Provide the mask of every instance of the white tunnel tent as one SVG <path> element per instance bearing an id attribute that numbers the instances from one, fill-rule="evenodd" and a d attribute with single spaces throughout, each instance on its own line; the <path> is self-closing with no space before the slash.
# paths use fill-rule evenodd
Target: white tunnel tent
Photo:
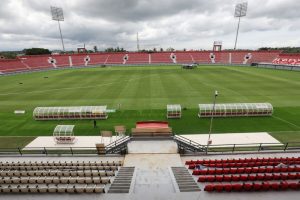
<path id="1" fill-rule="evenodd" d="M 167 117 L 168 119 L 177 118 L 181 118 L 181 105 L 179 104 L 171 104 L 167 105 Z"/>
<path id="2" fill-rule="evenodd" d="M 201 117 L 212 117 L 210 116 L 219 117 L 224 117 L 245 116 L 271 116 L 273 113 L 273 106 L 269 103 L 233 103 L 229 104 L 215 104 L 215 109 L 213 108 L 213 104 L 199 104 L 199 111 L 198 116 Z"/>
<path id="3" fill-rule="evenodd" d="M 76 106 L 72 107 L 39 107 L 35 108 L 33 112 L 33 116 L 35 120 L 53 120 L 74 119 L 106 119 L 108 118 L 107 111 L 107 106 Z"/>
<path id="4" fill-rule="evenodd" d="M 73 128 L 74 130 L 74 125 L 57 125 L 54 130 L 53 133 L 53 137 L 57 144 L 71 144 L 75 142 L 75 138 Z"/>

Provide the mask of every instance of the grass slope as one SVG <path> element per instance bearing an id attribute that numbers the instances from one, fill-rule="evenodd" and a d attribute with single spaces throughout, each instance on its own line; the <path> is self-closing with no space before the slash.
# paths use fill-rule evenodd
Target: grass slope
<path id="1" fill-rule="evenodd" d="M 114 125 L 123 124 L 129 128 L 133 127 L 136 121 L 143 120 L 165 120 L 166 104 L 178 103 L 187 109 L 183 111 L 183 118 L 179 120 L 168 120 L 175 133 L 208 133 L 210 119 L 199 119 L 197 115 L 199 103 L 211 103 L 214 90 L 218 90 L 220 94 L 216 103 L 245 102 L 271 102 L 275 109 L 273 117 L 255 117 L 215 119 L 213 131 L 218 133 L 227 132 L 251 132 L 264 131 L 273 132 L 279 138 L 284 138 L 283 134 L 288 132 L 291 137 L 300 141 L 299 133 L 300 129 L 300 74 L 295 72 L 244 67 L 202 66 L 194 70 L 183 70 L 179 67 L 169 66 L 148 66 L 144 67 L 118 67 L 74 69 L 40 72 L 0 77 L 0 120 L 0 136 L 26 136 L 51 135 L 54 128 L 57 124 L 76 124 L 75 135 L 99 135 L 99 129 L 112 130 Z M 32 111 L 37 106 L 103 105 L 108 105 L 108 108 L 117 108 L 120 103 L 122 108 L 115 113 L 109 115 L 109 119 L 104 121 L 98 121 L 98 128 L 94 129 L 92 121 L 88 120 L 80 121 L 55 121 L 41 122 L 32 120 Z M 17 109 L 26 110 L 26 114 L 18 116 L 12 113 Z"/>

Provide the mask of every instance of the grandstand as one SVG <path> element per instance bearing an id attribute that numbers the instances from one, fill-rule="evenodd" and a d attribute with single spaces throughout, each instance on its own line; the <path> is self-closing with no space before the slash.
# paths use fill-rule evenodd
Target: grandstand
<path id="1" fill-rule="evenodd" d="M 177 51 L 175 52 L 163 52 L 147 53 L 135 52 L 113 53 L 98 53 L 86 54 L 52 55 L 28 56 L 22 56 L 15 60 L 0 60 L 0 72 L 4 73 L 9 73 L 25 71 L 48 69 L 59 67 L 74 67 L 108 65 L 143 65 L 148 64 L 190 64 L 195 63 L 204 64 L 247 65 L 263 63 L 287 65 L 299 65 L 300 54 L 283 54 L 279 51 L 220 51 L 216 52 L 210 51 Z M 175 59 L 172 59 L 172 54 Z"/>
<path id="2" fill-rule="evenodd" d="M 38 199 L 83 200 L 92 199 L 115 200 L 123 199 L 218 200 L 268 200 L 273 199 L 298 200 L 300 192 L 300 104 L 299 91 L 300 53 L 291 54 L 278 50 L 259 50 L 248 44 L 238 51 L 237 44 L 241 18 L 247 16 L 248 2 L 237 3 L 234 15 L 238 20 L 234 48 L 222 49 L 223 41 L 214 41 L 213 50 L 186 50 L 185 46 L 176 45 L 177 50 L 171 47 L 164 51 L 165 45 L 173 46 L 172 41 L 188 41 L 183 45 L 202 42 L 196 38 L 202 35 L 205 41 L 217 36 L 227 41 L 231 36 L 221 23 L 230 22 L 226 8 L 219 5 L 211 6 L 223 11 L 214 18 L 213 10 L 198 11 L 197 0 L 191 5 L 185 2 L 171 3 L 186 9 L 178 11 L 170 2 L 138 1 L 127 3 L 113 2 L 114 11 L 106 7 L 111 2 L 98 1 L 100 9 L 95 6 L 96 14 L 103 17 L 94 16 L 92 1 L 79 3 L 73 0 L 71 4 L 65 2 L 67 6 L 88 8 L 77 13 L 68 13 L 65 19 L 62 7 L 50 6 L 52 19 L 57 22 L 63 51 L 51 54 L 49 50 L 33 52 L 25 50 L 13 60 L 0 57 L 0 200 Z M 43 29 L 49 32 L 38 31 L 40 35 L 33 34 L 35 43 L 40 40 L 40 46 L 47 44 L 52 48 L 57 48 L 53 41 L 53 32 L 44 21 Z M 266 30 L 263 18 L 252 13 L 248 29 L 255 27 L 253 22 L 260 23 L 259 30 L 251 29 L 250 44 L 256 36 L 255 32 Z M 8 24 L 3 36 L 0 32 L 0 42 L 5 38 L 23 38 L 18 35 L 7 34 L 13 29 Z M 143 27 L 141 34 L 136 33 L 136 51 L 131 46 L 129 51 L 122 49 L 132 44 L 133 32 Z M 43 4 L 37 6 L 40 14 L 32 17 L 26 9 L 31 22 L 37 16 L 43 17 Z M 196 20 L 205 21 L 204 32 L 197 28 Z M 61 23 L 73 16 L 72 23 L 61 29 Z M 217 20 L 221 22 L 213 26 L 217 31 L 210 31 L 210 25 Z M 26 38 L 30 38 L 32 28 L 26 27 Z M 92 34 L 88 26 L 97 25 L 96 32 Z M 27 2 L 12 10 L 25 9 Z M 87 11 L 89 17 L 77 24 Z M 168 26 L 175 18 L 177 27 Z M 124 46 L 115 48 L 108 47 L 116 44 Z M 201 9 L 206 7 L 205 2 L 200 2 Z M 72 30 L 84 29 L 72 35 Z M 114 38 L 108 42 L 107 33 Z M 167 9 L 173 13 L 169 19 Z M 189 48 L 199 49 L 204 47 L 194 46 Z M 169 27 L 167 31 L 158 25 Z M 144 14 L 142 7 L 148 7 Z M 14 19 L 9 11 L 7 16 Z M 180 33 L 184 37 L 175 37 Z M 101 42 L 100 52 L 97 46 Z M 74 44 L 78 52 L 74 53 Z M 80 33 L 85 39 L 79 38 Z M 154 13 L 152 17 L 148 10 Z M 93 45 L 93 50 L 88 49 Z"/>

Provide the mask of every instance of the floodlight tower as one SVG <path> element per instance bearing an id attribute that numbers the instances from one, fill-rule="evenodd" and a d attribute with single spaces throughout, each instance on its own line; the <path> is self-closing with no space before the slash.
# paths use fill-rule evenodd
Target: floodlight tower
<path id="1" fill-rule="evenodd" d="M 62 45 L 64 53 L 65 51 L 64 43 L 63 39 L 60 23 L 60 21 L 64 21 L 63 9 L 58 7 L 55 7 L 51 6 L 50 9 L 51 9 L 52 19 L 53 20 L 58 22 L 59 29 Z"/>
<path id="2" fill-rule="evenodd" d="M 137 49 L 138 53 L 140 50 L 139 37 L 138 31 L 137 33 Z"/>
<path id="3" fill-rule="evenodd" d="M 238 37 L 239 30 L 241 17 L 242 17 L 246 16 L 247 12 L 247 10 L 248 2 L 244 2 L 242 3 L 236 4 L 235 9 L 234 17 L 238 18 L 238 23 L 236 35 L 234 49 L 235 50 L 236 48 Z"/>

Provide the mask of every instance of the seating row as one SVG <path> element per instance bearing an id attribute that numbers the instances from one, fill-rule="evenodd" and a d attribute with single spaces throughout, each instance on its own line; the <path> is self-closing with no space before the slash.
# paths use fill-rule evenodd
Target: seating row
<path id="1" fill-rule="evenodd" d="M 225 175 L 205 176 L 201 176 L 198 178 L 198 182 L 227 182 L 246 181 L 258 181 L 277 180 L 291 180 L 300 179 L 300 173 L 279 173 L 277 174 L 253 174 L 233 175 Z"/>
<path id="2" fill-rule="evenodd" d="M 294 172 L 300 172 L 300 166 L 292 166 L 288 167 L 256 167 L 250 168 L 252 167 L 242 168 L 226 168 L 216 169 L 218 168 L 209 169 L 193 170 L 192 174 L 195 175 L 208 175 L 227 174 L 240 174 L 244 173 L 248 174 L 255 173 L 275 173 Z"/>
<path id="3" fill-rule="evenodd" d="M 1 171 L 0 172 L 0 176 L 7 176 L 9 177 L 14 176 L 18 177 L 23 176 L 56 176 L 60 177 L 63 176 L 68 177 L 70 176 L 75 177 L 80 176 L 80 177 L 99 176 L 114 176 L 116 172 L 112 171 L 105 171 L 91 170 L 65 171 L 58 170 L 48 171 L 22 171 L 14 170 L 16 171 L 8 170 L 3 170 Z"/>
<path id="4" fill-rule="evenodd" d="M 219 184 L 215 185 L 211 184 L 205 186 L 204 191 L 211 192 L 215 191 L 217 192 L 221 192 L 226 191 L 224 192 L 229 192 L 234 191 L 232 192 L 249 191 L 259 191 L 278 190 L 288 190 L 286 189 L 300 190 L 300 183 L 298 182 L 288 182 L 285 181 L 281 182 L 275 182 L 271 183 L 267 182 L 258 183 L 254 183 L 226 184 Z"/>
<path id="5" fill-rule="evenodd" d="M 113 170 L 118 170 L 118 166 L 0 166 L 0 170 L 52 170 L 56 169 L 67 170 L 110 170 L 115 171 Z"/>
<path id="6" fill-rule="evenodd" d="M 224 159 L 205 160 L 194 160 L 186 161 L 185 165 L 198 164 L 213 164 L 232 163 L 243 163 L 262 162 L 281 162 L 279 163 L 290 161 L 300 161 L 300 157 L 286 157 L 274 158 L 268 157 L 270 158 L 247 158 L 231 159 L 222 160 Z"/>
<path id="7" fill-rule="evenodd" d="M 37 176 L 35 177 L 1 177 L 0 180 L 0 185 L 3 184 L 52 184 L 50 183 L 57 184 L 76 184 L 74 183 L 82 184 L 86 183 L 87 184 L 98 184 L 103 183 L 101 184 L 106 184 L 110 183 L 110 178 L 106 177 L 57 177 Z"/>
<path id="8" fill-rule="evenodd" d="M 105 191 L 105 187 L 104 185 L 96 184 L 41 184 L 43 185 L 35 184 L 23 184 L 17 185 L 19 184 L 15 184 L 9 185 L 11 184 L 3 185 L 0 185 L 0 193 L 104 193 Z"/>
<path id="9" fill-rule="evenodd" d="M 102 162 L 104 161 L 98 162 L 88 162 L 80 161 L 82 162 L 77 161 L 73 162 L 73 161 L 68 162 L 64 162 L 56 161 L 51 162 L 47 161 L 49 162 L 0 162 L 0 166 L 122 166 L 122 161 L 114 161 L 110 162 L 108 161 Z"/>
<path id="10" fill-rule="evenodd" d="M 230 163 L 212 164 L 200 164 L 207 167 L 225 168 L 245 167 L 250 167 L 267 166 L 276 166 L 280 164 L 291 165 L 300 165 L 300 161 L 288 161 L 284 162 L 258 162 L 240 163 Z M 198 167 L 196 166 L 199 166 L 199 164 L 191 164 L 190 166 L 189 164 L 189 169 L 193 169 Z"/>

